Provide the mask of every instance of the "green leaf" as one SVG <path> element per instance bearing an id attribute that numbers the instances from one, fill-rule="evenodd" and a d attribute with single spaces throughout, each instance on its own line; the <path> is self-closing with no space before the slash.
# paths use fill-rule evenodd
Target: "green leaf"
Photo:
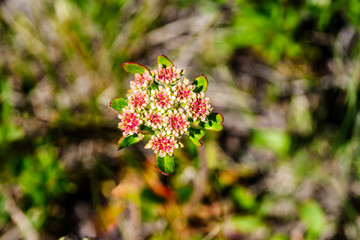
<path id="1" fill-rule="evenodd" d="M 246 210 L 250 210 L 254 208 L 256 205 L 256 200 L 255 198 L 248 189 L 245 188 L 240 186 L 239 186 L 233 188 L 231 194 L 236 204 L 241 208 Z"/>
<path id="2" fill-rule="evenodd" d="M 193 121 L 195 127 L 198 127 L 201 122 L 201 120 L 199 119 L 195 121 Z"/>
<path id="3" fill-rule="evenodd" d="M 127 62 L 122 65 L 124 70 L 127 72 L 134 74 L 139 73 L 139 74 L 143 74 L 145 71 L 149 71 L 150 70 L 146 67 L 140 64 L 133 62 Z"/>
<path id="4" fill-rule="evenodd" d="M 222 124 L 224 120 L 224 119 L 222 115 L 218 113 L 210 113 L 207 117 L 207 122 L 204 124 L 204 128 L 208 130 L 219 131 L 223 130 L 223 126 Z"/>
<path id="5" fill-rule="evenodd" d="M 129 104 L 127 103 L 125 98 L 118 98 L 116 99 L 115 99 L 111 101 L 109 106 L 117 111 L 121 113 L 123 108 L 127 106 Z"/>
<path id="6" fill-rule="evenodd" d="M 264 147 L 269 149 L 273 151 L 275 153 L 279 155 L 283 155 L 287 154 L 290 149 L 291 143 L 291 138 L 289 134 L 285 131 L 284 130 L 272 129 L 255 129 L 257 130 L 253 130 L 252 136 L 252 140 L 253 144 L 262 148 Z"/>
<path id="7" fill-rule="evenodd" d="M 193 91 L 193 92 L 198 93 L 202 91 L 206 92 L 205 91 L 207 90 L 208 82 L 207 78 L 206 78 L 203 74 L 198 77 L 197 77 L 193 83 L 196 87 Z"/>
<path id="8" fill-rule="evenodd" d="M 177 189 L 179 203 L 184 203 L 189 200 L 193 192 L 193 187 L 189 185 L 186 185 Z"/>
<path id="9" fill-rule="evenodd" d="M 164 68 L 166 68 L 168 66 L 172 67 L 173 65 L 172 61 L 168 59 L 165 55 L 159 55 L 158 58 L 158 64 L 159 64 Z"/>
<path id="10" fill-rule="evenodd" d="M 157 156 L 156 161 L 156 162 L 155 166 L 158 171 L 162 174 L 168 176 L 172 175 L 174 172 L 175 167 L 174 158 L 173 156 L 169 156 L 167 155 L 164 157 Z"/>
<path id="11" fill-rule="evenodd" d="M 197 146 L 202 146 L 202 142 L 201 144 L 200 141 L 205 135 L 205 131 L 201 129 L 189 128 L 189 137 L 192 142 Z"/>
<path id="12" fill-rule="evenodd" d="M 152 130 L 153 129 L 145 125 L 141 125 L 140 128 L 140 132 L 144 134 L 154 134 L 154 131 Z"/>
<path id="13" fill-rule="evenodd" d="M 159 84 L 155 81 L 153 81 L 152 86 L 151 84 L 150 90 L 155 90 L 159 88 Z"/>
<path id="14" fill-rule="evenodd" d="M 273 235 L 269 240 L 288 240 L 290 239 L 286 236 L 281 234 L 275 234 L 277 235 Z"/>
<path id="15" fill-rule="evenodd" d="M 265 225 L 261 218 L 257 216 L 244 216 L 238 215 L 236 216 L 235 216 L 230 219 L 230 223 L 233 227 L 236 230 L 240 232 L 246 233 L 250 233 L 264 226 L 266 226 Z"/>
<path id="16" fill-rule="evenodd" d="M 134 135 L 130 135 L 125 137 L 124 136 L 120 138 L 117 144 L 118 148 L 118 150 L 120 150 L 126 147 L 136 143 L 140 141 L 141 140 L 139 136 L 136 134 L 132 134 Z"/>
<path id="17" fill-rule="evenodd" d="M 305 202 L 300 208 L 300 218 L 303 223 L 307 226 L 309 237 L 311 239 L 318 239 L 318 237 L 322 232 L 323 231 L 326 224 L 325 219 L 325 214 L 323 210 L 320 205 L 316 202 L 312 200 Z"/>

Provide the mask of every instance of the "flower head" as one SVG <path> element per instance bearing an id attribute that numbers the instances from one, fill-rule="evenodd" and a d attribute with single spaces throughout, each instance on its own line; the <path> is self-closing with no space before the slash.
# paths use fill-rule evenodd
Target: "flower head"
<path id="1" fill-rule="evenodd" d="M 168 116 L 166 117 L 167 125 L 165 129 L 166 134 L 171 135 L 175 135 L 173 136 L 179 137 L 184 134 L 187 134 L 190 123 L 188 120 L 188 116 L 187 116 L 182 108 L 178 109 L 180 110 L 169 110 L 168 112 Z"/>
<path id="2" fill-rule="evenodd" d="M 176 97 L 177 101 L 178 101 L 181 103 L 185 103 L 188 101 L 192 94 L 195 87 L 194 85 L 189 85 L 189 80 L 185 78 L 184 82 L 180 82 L 175 86 L 173 87 L 174 93 L 174 94 Z"/>
<path id="3" fill-rule="evenodd" d="M 179 145 L 176 140 L 175 137 L 171 136 L 167 136 L 164 134 L 162 134 L 158 136 L 153 135 L 151 138 L 151 139 L 147 145 L 146 144 L 146 148 L 152 148 L 156 154 L 157 154 L 161 157 L 165 157 L 167 155 L 172 156 L 175 149 L 179 147 Z"/>
<path id="4" fill-rule="evenodd" d="M 182 82 L 181 77 L 185 71 L 177 68 L 173 64 L 169 59 L 162 55 L 158 56 L 158 70 L 150 70 L 144 66 L 136 63 L 127 63 L 123 64 L 123 68 L 127 71 L 135 74 L 135 79 L 130 82 L 130 89 L 127 94 L 127 98 L 121 98 L 115 99 L 111 106 L 120 112 L 119 117 L 120 121 L 118 127 L 122 130 L 125 137 L 124 144 L 121 146 L 122 142 L 118 143 L 118 148 L 128 146 L 129 141 L 125 138 L 138 133 L 139 139 L 145 134 L 150 134 L 150 140 L 145 147 L 150 148 L 160 157 L 173 156 L 174 150 L 180 146 L 183 146 L 180 140 L 183 135 L 191 134 L 191 136 L 198 134 L 195 130 L 206 125 L 202 124 L 198 125 L 199 122 L 213 121 L 213 123 L 208 125 L 215 129 L 214 124 L 222 124 L 218 122 L 224 118 L 215 118 L 220 120 L 216 123 L 208 117 L 212 110 L 209 98 L 205 97 L 204 92 L 207 88 L 208 81 L 204 75 L 199 76 L 191 85 L 186 77 Z M 201 145 L 198 140 L 204 136 L 203 135 L 189 138 L 196 145 Z M 195 124 L 198 128 L 190 128 Z"/>
<path id="5" fill-rule="evenodd" d="M 158 109 L 164 112 L 166 109 L 171 108 L 173 103 L 174 103 L 174 97 L 172 97 L 172 95 L 171 91 L 169 87 L 165 87 L 159 86 L 159 89 L 152 90 L 150 91 L 151 95 L 150 100 L 151 108 L 154 109 Z"/>
<path id="6" fill-rule="evenodd" d="M 168 68 L 163 68 L 162 65 L 159 64 L 159 70 L 153 70 L 152 73 L 155 77 L 155 81 L 156 81 L 161 84 L 168 85 L 168 84 L 172 85 L 176 83 L 181 77 L 184 72 L 183 70 L 178 69 L 174 66 L 166 67 Z"/>
<path id="7" fill-rule="evenodd" d="M 146 89 L 150 84 L 153 78 L 150 74 L 150 72 L 145 70 L 143 74 L 136 73 L 135 76 L 135 81 L 130 81 L 130 85 L 131 89 Z"/>
<path id="8" fill-rule="evenodd" d="M 124 112 L 118 115 L 120 121 L 118 125 L 118 126 L 123 132 L 123 134 L 124 136 L 131 135 L 139 133 L 139 130 L 140 126 L 142 123 L 143 122 L 140 117 L 141 117 L 139 113 L 135 113 L 134 109 L 126 108 L 122 111 Z"/>
<path id="9" fill-rule="evenodd" d="M 190 116 L 192 117 L 194 121 L 200 120 L 204 122 L 206 122 L 206 118 L 210 113 L 212 110 L 212 106 L 211 106 L 209 98 L 205 98 L 204 93 L 205 92 L 202 92 L 198 94 L 192 93 L 191 99 L 190 99 L 188 107 L 189 115 Z"/>
<path id="10" fill-rule="evenodd" d="M 128 96 L 128 100 L 129 106 L 130 106 L 136 110 L 138 112 L 145 108 L 147 105 L 149 101 L 149 98 L 147 92 L 143 90 L 134 90 L 133 92 L 129 92 Z"/>
<path id="11" fill-rule="evenodd" d="M 153 131 L 161 130 L 163 127 L 163 118 L 164 118 L 161 112 L 155 111 L 151 109 L 149 111 L 145 113 L 145 123 L 148 127 L 152 128 Z"/>

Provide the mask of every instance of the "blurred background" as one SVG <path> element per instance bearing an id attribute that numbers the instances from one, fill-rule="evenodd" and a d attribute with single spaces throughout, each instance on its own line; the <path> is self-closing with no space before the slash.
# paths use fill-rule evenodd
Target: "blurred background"
<path id="1" fill-rule="evenodd" d="M 0 239 L 99 239 L 152 240 L 173 239 L 208 240 L 213 239 L 268 240 L 360 239 L 360 106 L 359 102 L 360 70 L 360 0 L 231 0 L 201 0 L 195 1 L 149 0 L 0 0 Z M 154 168 L 155 155 L 141 143 L 117 152 L 116 144 L 121 135 L 116 112 L 108 107 L 111 99 L 124 96 L 133 77 L 122 69 L 121 63 L 132 61 L 154 68 L 159 54 L 167 55 L 177 67 L 186 69 L 186 76 L 191 80 L 204 73 L 209 81 L 208 95 L 215 110 L 224 116 L 224 131 L 207 133 L 202 148 L 195 147 L 185 138 L 185 148 L 176 151 L 176 173 L 171 177 L 161 176 Z"/>

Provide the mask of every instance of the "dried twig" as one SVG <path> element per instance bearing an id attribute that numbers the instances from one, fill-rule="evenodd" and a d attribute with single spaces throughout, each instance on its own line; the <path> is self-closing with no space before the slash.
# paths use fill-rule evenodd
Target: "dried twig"
<path id="1" fill-rule="evenodd" d="M 39 234 L 34 228 L 26 216 L 22 211 L 21 209 L 17 207 L 16 203 L 9 192 L 8 189 L 4 189 L 4 188 L 1 184 L 0 187 L 0 191 L 2 192 L 5 199 L 5 209 L 9 214 L 12 220 L 16 225 L 20 231 L 23 236 L 25 240 L 36 240 L 40 239 L 40 235 Z"/>

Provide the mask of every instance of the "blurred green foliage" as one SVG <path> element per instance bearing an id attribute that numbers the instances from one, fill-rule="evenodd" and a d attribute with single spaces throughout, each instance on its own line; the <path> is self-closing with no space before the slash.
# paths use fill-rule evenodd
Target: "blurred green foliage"
<path id="1" fill-rule="evenodd" d="M 359 239 L 360 179 L 360 116 L 359 112 L 360 58 L 360 2 L 356 0 L 305 0 L 301 1 L 267 0 L 207 1 L 117 0 L 95 1 L 75 0 L 37 1 L 5 0 L 0 2 L 0 190 L 0 234 L 6 239 L 25 239 L 22 229 L 27 220 L 17 221 L 13 212 L 22 212 L 30 223 L 30 230 L 38 232 L 43 239 L 77 239 L 97 237 L 101 239 L 219 239 Z M 216 111 L 224 115 L 224 132 L 206 134 L 201 148 L 194 147 L 187 138 L 183 149 L 175 154 L 175 174 L 170 178 L 160 176 L 153 170 L 154 158 L 140 143 L 118 152 L 115 145 L 121 134 L 117 127 L 116 113 L 108 107 L 110 100 L 126 94 L 130 79 L 120 65 L 127 61 L 140 62 L 153 67 L 158 54 L 168 55 L 176 65 L 187 70 L 187 75 L 191 80 L 203 73 L 209 78 L 208 94 Z"/>
<path id="2" fill-rule="evenodd" d="M 308 233 L 306 239 L 318 239 L 320 234 L 321 234 L 324 229 L 325 223 L 325 215 L 320 205 L 314 201 L 310 201 L 303 204 L 300 209 L 300 217 L 308 229 Z"/>

